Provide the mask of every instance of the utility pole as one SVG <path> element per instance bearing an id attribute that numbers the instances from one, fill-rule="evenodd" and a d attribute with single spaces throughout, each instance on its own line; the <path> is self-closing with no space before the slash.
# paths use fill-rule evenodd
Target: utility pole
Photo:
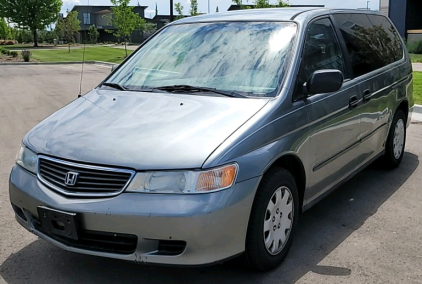
<path id="1" fill-rule="evenodd" d="M 367 1 L 367 10 L 369 10 L 369 2 L 371 1 Z"/>
<path id="2" fill-rule="evenodd" d="M 170 22 L 173 22 L 174 21 L 173 6 L 173 0 L 170 0 Z"/>
<path id="3" fill-rule="evenodd" d="M 208 0 L 208 15 L 210 12 L 210 0 Z"/>

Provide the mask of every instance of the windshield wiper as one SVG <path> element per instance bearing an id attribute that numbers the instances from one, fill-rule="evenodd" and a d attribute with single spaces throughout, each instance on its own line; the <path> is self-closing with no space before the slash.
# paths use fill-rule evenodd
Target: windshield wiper
<path id="1" fill-rule="evenodd" d="M 235 92 L 218 90 L 214 88 L 202 87 L 187 85 L 172 85 L 168 86 L 156 87 L 155 89 L 171 92 L 210 92 L 230 97 L 245 98 L 246 96 L 240 94 Z"/>
<path id="2" fill-rule="evenodd" d="M 124 91 L 128 90 L 128 88 L 119 84 L 115 83 L 110 83 L 106 82 L 104 83 L 100 86 L 105 86 L 114 88 L 119 90 Z"/>

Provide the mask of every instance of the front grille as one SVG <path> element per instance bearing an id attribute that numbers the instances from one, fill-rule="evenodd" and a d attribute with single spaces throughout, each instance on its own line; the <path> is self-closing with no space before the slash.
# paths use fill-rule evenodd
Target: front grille
<path id="1" fill-rule="evenodd" d="M 40 181 L 50 188 L 70 196 L 93 197 L 98 197 L 113 196 L 122 192 L 129 183 L 135 173 L 134 171 L 128 170 L 78 164 L 61 160 L 41 156 L 39 157 L 38 174 Z M 75 179 L 70 179 L 66 176 L 70 173 L 77 176 Z"/>
<path id="2" fill-rule="evenodd" d="M 40 222 L 38 218 L 32 215 L 33 219 L 32 222 L 36 230 L 37 230 L 55 240 L 59 242 L 68 246 L 87 250 L 119 254 L 131 254 L 135 252 L 137 245 L 138 239 L 136 235 L 116 233 L 84 230 L 80 230 L 78 233 L 78 240 L 75 240 L 43 231 Z"/>

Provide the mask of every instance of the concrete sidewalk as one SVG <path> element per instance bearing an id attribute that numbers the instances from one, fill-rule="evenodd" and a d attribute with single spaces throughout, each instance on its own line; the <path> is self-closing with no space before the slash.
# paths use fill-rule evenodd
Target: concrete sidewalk
<path id="1" fill-rule="evenodd" d="M 412 63 L 413 69 L 413 71 L 422 72 L 422 63 Z"/>
<path id="2" fill-rule="evenodd" d="M 422 122 L 422 105 L 416 105 L 415 103 L 412 116 L 412 121 L 421 122 Z"/>

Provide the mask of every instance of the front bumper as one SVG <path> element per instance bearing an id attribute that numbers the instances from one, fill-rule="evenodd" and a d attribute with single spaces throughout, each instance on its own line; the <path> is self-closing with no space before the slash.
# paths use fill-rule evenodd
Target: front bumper
<path id="1" fill-rule="evenodd" d="M 258 183 L 260 178 L 255 178 L 235 184 L 232 188 L 213 193 L 188 195 L 123 193 L 115 197 L 88 199 L 66 197 L 55 192 L 46 187 L 33 175 L 16 165 L 11 171 L 9 187 L 10 199 L 16 213 L 16 219 L 23 227 L 44 239 L 66 250 L 86 254 L 147 263 L 178 265 L 203 265 L 220 261 L 243 252 L 245 248 L 245 240 L 249 216 Z M 45 206 L 50 208 L 77 214 L 83 230 L 124 235 L 133 235 L 137 237 L 135 252 L 127 254 L 106 252 L 88 248 L 81 248 L 45 234 L 36 225 L 38 206 Z M 158 252 L 157 248 L 159 241 L 184 241 L 186 245 L 182 252 L 176 255 L 168 255 Z"/>

